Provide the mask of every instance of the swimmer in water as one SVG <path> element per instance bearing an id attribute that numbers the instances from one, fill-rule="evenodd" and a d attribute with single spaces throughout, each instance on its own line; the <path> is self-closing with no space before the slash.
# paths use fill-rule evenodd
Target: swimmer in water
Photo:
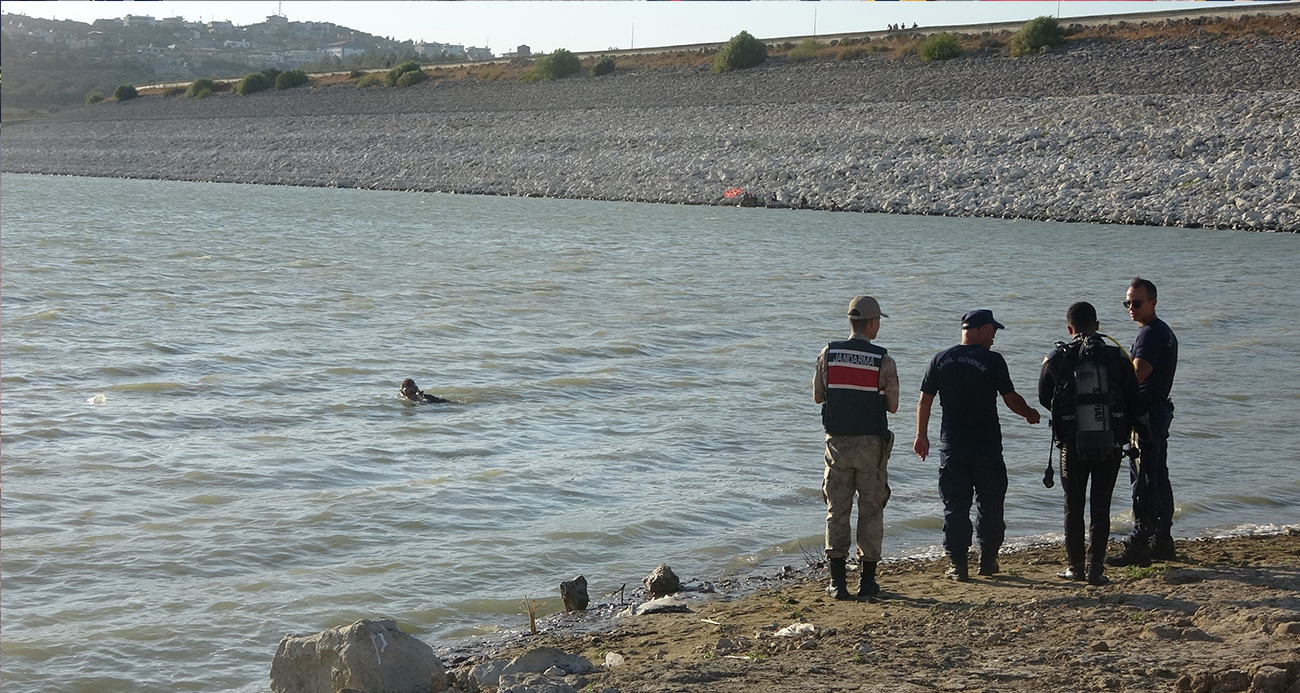
<path id="1" fill-rule="evenodd" d="M 418 388 L 413 380 L 408 378 L 402 381 L 400 388 L 400 396 L 406 400 L 418 403 L 449 403 L 449 400 L 444 399 L 425 393 Z"/>

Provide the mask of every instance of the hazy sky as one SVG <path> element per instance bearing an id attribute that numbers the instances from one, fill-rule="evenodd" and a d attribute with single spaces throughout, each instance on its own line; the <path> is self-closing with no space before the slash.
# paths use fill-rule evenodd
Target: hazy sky
<path id="1" fill-rule="evenodd" d="M 525 43 L 538 53 L 562 47 L 577 51 L 656 46 L 722 41 L 742 30 L 763 38 L 885 29 L 891 22 L 927 26 L 1022 20 L 1046 14 L 1064 17 L 1183 8 L 1205 8 L 1217 3 L 1189 1 L 1117 2 L 851 2 L 652 2 L 621 0 L 565 1 L 479 1 L 457 2 L 422 0 L 233 1 L 137 0 L 102 2 L 71 0 L 38 2 L 5 0 L 3 11 L 31 16 L 84 21 L 141 13 L 159 18 L 178 15 L 190 20 L 229 20 L 240 26 L 259 22 L 278 11 L 295 21 L 327 21 L 381 36 L 490 47 L 499 53 Z"/>

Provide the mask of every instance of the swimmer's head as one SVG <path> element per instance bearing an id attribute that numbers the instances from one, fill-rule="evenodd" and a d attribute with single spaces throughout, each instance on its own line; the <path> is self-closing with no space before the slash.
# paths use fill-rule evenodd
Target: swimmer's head
<path id="1" fill-rule="evenodd" d="M 400 388 L 401 395 L 408 398 L 416 398 L 420 392 L 414 381 L 408 378 L 402 381 Z"/>

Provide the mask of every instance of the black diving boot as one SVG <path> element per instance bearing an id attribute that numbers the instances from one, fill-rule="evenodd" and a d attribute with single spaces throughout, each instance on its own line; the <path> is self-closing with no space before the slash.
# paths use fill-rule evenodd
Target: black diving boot
<path id="1" fill-rule="evenodd" d="M 854 599 L 847 589 L 847 572 L 846 559 L 842 557 L 838 558 L 830 558 L 829 563 L 831 578 L 831 582 L 825 589 L 827 595 L 832 597 L 837 600 L 849 600 Z"/>
<path id="2" fill-rule="evenodd" d="M 859 586 L 857 597 L 858 601 L 868 601 L 875 598 L 880 593 L 880 587 L 875 578 L 877 562 L 862 562 Z"/>

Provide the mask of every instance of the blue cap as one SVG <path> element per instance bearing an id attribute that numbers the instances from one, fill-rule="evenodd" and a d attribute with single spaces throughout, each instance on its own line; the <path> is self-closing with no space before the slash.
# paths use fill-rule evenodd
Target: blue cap
<path id="1" fill-rule="evenodd" d="M 997 329 L 1005 329 L 1005 326 L 995 320 L 992 311 L 987 309 L 975 309 L 964 314 L 962 318 L 962 329 L 972 329 L 991 324 Z"/>

